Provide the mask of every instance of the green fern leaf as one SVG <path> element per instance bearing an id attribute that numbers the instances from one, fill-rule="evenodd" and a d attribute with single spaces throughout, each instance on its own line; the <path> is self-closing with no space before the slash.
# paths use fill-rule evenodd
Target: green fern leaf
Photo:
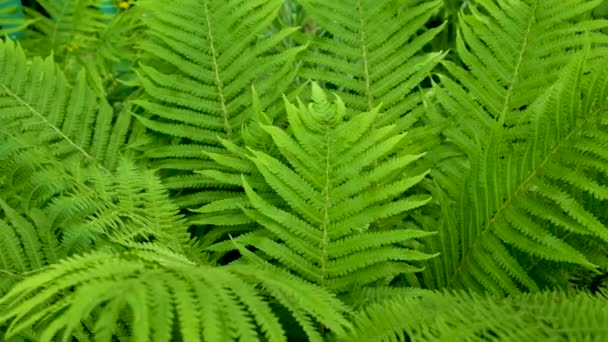
<path id="1" fill-rule="evenodd" d="M 277 260 L 281 265 L 306 279 L 341 292 L 353 286 L 369 284 L 381 279 L 392 278 L 401 273 L 421 270 L 407 263 L 429 259 L 433 256 L 397 245 L 403 242 L 428 236 L 428 232 L 397 229 L 385 231 L 370 231 L 370 225 L 378 220 L 418 208 L 430 200 L 429 195 L 419 194 L 403 197 L 404 193 L 422 180 L 426 173 L 410 174 L 410 164 L 421 157 L 394 151 L 405 134 L 396 134 L 393 127 L 373 129 L 372 124 L 379 114 L 377 109 L 346 119 L 346 109 L 338 97 L 335 103 L 330 103 L 321 89 L 313 83 L 313 102 L 309 106 L 286 103 L 287 115 L 290 126 L 290 133 L 271 125 L 260 125 L 273 140 L 278 152 L 277 157 L 251 149 L 247 157 L 253 164 L 267 185 L 254 188 L 249 176 L 243 176 L 243 185 L 250 204 L 241 206 L 245 214 L 264 228 L 235 238 L 234 242 L 255 247 L 270 259 Z M 229 202 L 222 201 L 202 208 L 201 212 L 209 212 L 212 205 L 218 210 L 227 208 Z M 225 251 L 231 248 L 232 241 L 211 246 L 210 250 Z M 398 173 L 402 178 L 388 177 Z"/>
<path id="2" fill-rule="evenodd" d="M 302 55 L 303 67 L 300 73 L 304 79 L 318 80 L 324 86 L 332 88 L 345 102 L 348 108 L 356 112 L 369 111 L 381 104 L 385 111 L 376 119 L 375 126 L 394 124 L 401 130 L 406 129 L 413 117 L 420 117 L 423 113 L 420 96 L 415 90 L 441 60 L 445 54 L 439 52 L 423 53 L 423 49 L 442 30 L 442 26 L 428 29 L 424 26 L 441 7 L 442 1 L 427 1 L 416 6 L 407 6 L 402 10 L 397 7 L 392 0 L 325 1 L 319 0 L 298 0 L 312 21 L 317 34 L 308 36 L 311 41 L 309 50 Z M 405 118 L 406 112 L 411 117 Z"/>
<path id="3" fill-rule="evenodd" d="M 81 72 L 76 85 L 72 88 L 50 58 L 43 60 L 36 58 L 28 66 L 22 49 L 10 41 L 0 42 L 0 119 L 3 135 L 17 132 L 24 145 L 28 145 L 34 142 L 38 146 L 47 146 L 56 158 L 67 159 L 84 160 L 95 163 L 109 170 L 113 169 L 117 164 L 117 159 L 125 145 L 124 135 L 130 125 L 130 120 L 119 120 L 113 125 L 113 110 L 105 100 L 98 99 L 93 91 L 86 85 L 84 73 Z"/>
<path id="4" fill-rule="evenodd" d="M 605 129 L 606 68 L 604 58 L 598 56 L 602 48 L 595 46 L 606 38 L 591 32 L 583 36 L 580 32 L 602 26 L 604 22 L 589 23 L 571 20 L 573 15 L 591 8 L 597 2 L 575 1 L 558 5 L 564 12 L 556 12 L 552 4 L 542 1 L 515 1 L 509 8 L 486 1 L 477 1 L 487 14 L 472 6 L 473 16 L 463 16 L 462 37 L 458 40 L 460 56 L 470 70 L 470 74 L 446 61 L 446 68 L 461 80 L 463 87 L 444 77 L 442 87 L 437 87 L 437 99 L 446 111 L 462 121 L 462 126 L 446 130 L 445 135 L 460 145 L 470 159 L 462 168 L 461 161 L 449 160 L 439 167 L 450 170 L 456 177 L 440 179 L 452 184 L 446 189 L 460 189 L 458 193 L 448 193 L 441 205 L 453 212 L 444 215 L 442 233 L 450 234 L 435 245 L 444 253 L 423 276 L 427 285 L 433 287 L 465 287 L 499 293 L 514 293 L 524 290 L 537 290 L 544 285 L 553 263 L 572 263 L 595 268 L 598 251 L 571 235 L 581 235 L 608 243 L 606 226 L 589 211 L 591 203 L 601 198 L 606 184 L 596 182 L 597 167 L 579 166 L 576 161 L 591 156 L 584 148 L 592 135 L 604 143 L 598 133 Z M 559 22 L 569 28 L 554 36 L 546 30 Z M 495 39 L 520 30 L 524 35 L 513 34 L 505 43 L 498 44 Z M 581 46 L 581 42 L 588 42 L 585 51 L 575 54 L 571 51 Z M 564 68 L 556 67 L 570 60 Z M 491 23 L 490 17 L 502 24 Z"/>
<path id="5" fill-rule="evenodd" d="M 607 333 L 608 315 L 606 297 L 592 296 L 586 293 L 572 294 L 557 292 L 547 292 L 512 296 L 507 298 L 489 297 L 462 292 L 452 293 L 440 293 L 434 292 L 412 297 L 388 298 L 369 305 L 356 314 L 353 322 L 356 328 L 344 341 L 436 341 L 455 340 L 514 341 L 518 340 L 535 341 L 573 341 L 586 340 L 599 341 L 604 339 Z"/>
<path id="6" fill-rule="evenodd" d="M 331 295 L 319 288 L 278 270 L 253 268 L 249 266 L 233 266 L 222 268 L 194 264 L 182 256 L 162 248 L 131 245 L 131 251 L 118 254 L 99 252 L 64 260 L 41 273 L 30 277 L 17 285 L 0 300 L 0 304 L 8 307 L 0 316 L 0 322 L 12 322 L 7 332 L 8 337 L 32 326 L 41 332 L 40 341 L 67 340 L 84 319 L 93 319 L 95 340 L 110 342 L 118 321 L 130 322 L 131 339 L 138 341 L 168 341 L 173 336 L 192 341 L 202 339 L 216 341 L 241 339 L 253 342 L 263 337 L 270 341 L 286 341 L 285 333 L 269 303 L 269 299 L 291 310 L 293 316 L 309 323 L 317 322 L 339 335 L 343 335 L 350 325 L 344 316 L 347 308 Z M 309 331 L 311 340 L 321 341 L 319 333 L 314 329 Z M 66 293 L 67 288 L 75 289 Z"/>
<path id="7" fill-rule="evenodd" d="M 155 151 L 162 149 L 162 156 L 148 152 L 147 155 L 164 176 L 166 186 L 174 192 L 177 203 L 185 207 L 208 203 L 219 196 L 229 197 L 234 189 L 191 171 L 218 168 L 203 152 L 226 153 L 217 137 L 237 143 L 241 140 L 241 128 L 252 116 L 249 91 L 254 82 L 259 93 L 261 109 L 272 114 L 282 93 L 286 93 L 297 69 L 291 68 L 295 57 L 303 47 L 281 49 L 279 44 L 295 30 L 291 27 L 270 35 L 268 31 L 282 3 L 280 0 L 264 1 L 259 0 L 230 2 L 214 0 L 196 1 L 181 1 L 178 6 L 164 1 L 146 0 L 137 3 L 148 13 L 145 19 L 150 37 L 140 45 L 160 67 L 142 66 L 138 71 L 146 96 L 134 102 L 146 112 L 137 116 L 144 127 L 169 139 L 153 140 Z"/>

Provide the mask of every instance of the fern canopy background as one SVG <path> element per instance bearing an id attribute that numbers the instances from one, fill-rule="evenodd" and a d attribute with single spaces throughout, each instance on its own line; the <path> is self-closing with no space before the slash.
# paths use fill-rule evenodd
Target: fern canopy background
<path id="1" fill-rule="evenodd" d="M 598 0 L 397 0 L 72 0 L 34 1 L 0 0 L 0 341 L 418 341 L 608 341 L 608 1 Z"/>

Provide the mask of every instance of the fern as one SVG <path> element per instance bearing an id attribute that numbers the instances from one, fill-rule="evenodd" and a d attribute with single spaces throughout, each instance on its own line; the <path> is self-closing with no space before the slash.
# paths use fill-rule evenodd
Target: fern
<path id="1" fill-rule="evenodd" d="M 326 1 L 318 0 L 298 0 L 313 21 L 318 35 L 311 37 L 310 49 L 301 57 L 304 65 L 300 74 L 303 78 L 316 80 L 331 88 L 344 100 L 350 111 L 369 111 L 382 103 L 384 111 L 373 125 L 380 126 L 396 123 L 398 128 L 402 130 L 408 128 L 412 120 L 422 115 L 424 109 L 420 104 L 420 95 L 415 90 L 442 58 L 445 54 L 437 52 L 421 53 L 426 45 L 442 30 L 442 26 L 426 29 L 425 24 L 441 8 L 441 1 L 427 1 L 422 4 L 401 9 L 391 0 Z"/>
<path id="2" fill-rule="evenodd" d="M 98 252 L 65 260 L 37 275 L 30 277 L 16 286 L 0 301 L 0 305 L 6 304 L 7 308 L 0 317 L 0 322 L 11 320 L 7 338 L 33 325 L 42 327 L 39 341 L 68 340 L 76 327 L 86 320 L 97 341 L 110 341 L 117 322 L 121 319 L 128 323 L 132 339 L 138 341 L 166 341 L 178 338 L 187 341 L 209 340 L 216 341 L 235 339 L 254 341 L 263 336 L 269 341 L 286 341 L 284 332 L 268 302 L 269 295 L 288 310 L 303 328 L 311 341 L 320 341 L 321 337 L 316 328 L 316 321 L 341 336 L 350 325 L 343 315 L 347 310 L 338 300 L 320 289 L 279 271 L 239 266 L 220 268 L 194 264 L 181 256 L 159 248 L 133 246 L 131 251 L 118 254 Z"/>
<path id="3" fill-rule="evenodd" d="M 0 294 L 4 294 L 16 283 L 24 279 L 27 273 L 41 268 L 58 261 L 63 254 L 56 235 L 49 226 L 44 224 L 48 219 L 41 210 L 31 210 L 29 220 L 22 216 L 5 202 L 0 199 L 0 206 L 5 218 L 0 220 L 0 245 L 3 252 L 0 256 Z"/>
<path id="4" fill-rule="evenodd" d="M 115 118 L 107 103 L 97 100 L 92 90 L 87 87 L 83 77 L 74 89 L 70 86 L 51 60 L 36 59 L 27 67 L 21 50 L 9 41 L 0 45 L 0 119 L 3 124 L 0 133 L 0 163 L 1 176 L 0 218 L 3 231 L 1 242 L 10 252 L 3 256 L 3 271 L 13 275 L 12 279 L 23 273 L 40 268 L 72 253 L 87 251 L 96 240 L 101 237 L 115 241 L 144 241 L 152 239 L 180 251 L 188 241 L 185 225 L 152 171 L 141 172 L 126 160 L 119 161 L 117 157 L 124 145 L 124 138 L 129 128 L 129 119 L 122 116 Z M 107 170 L 117 168 L 116 174 Z"/>
<path id="5" fill-rule="evenodd" d="M 446 130 L 446 135 L 470 157 L 464 168 L 459 161 L 446 161 L 441 168 L 458 177 L 439 177 L 440 184 L 455 191 L 444 197 L 443 238 L 434 245 L 444 253 L 424 275 L 425 284 L 432 287 L 463 287 L 499 293 L 512 293 L 524 290 L 536 290 L 548 283 L 559 284 L 553 278 L 556 263 L 568 262 L 592 268 L 597 266 L 608 232 L 605 225 L 589 211 L 591 203 L 604 200 L 605 185 L 595 180 L 598 173 L 606 173 L 605 156 L 600 147 L 605 144 L 606 80 L 605 58 L 599 57 L 606 36 L 589 32 L 584 36 L 590 46 L 584 54 L 575 52 L 581 44 L 581 33 L 604 26 L 604 21 L 570 21 L 573 16 L 591 9 L 598 2 L 576 1 L 558 4 L 542 1 L 515 1 L 508 7 L 480 0 L 478 6 L 471 6 L 472 15 L 464 17 L 461 38 L 457 41 L 461 58 L 471 71 L 470 75 L 448 61 L 445 66 L 463 85 L 441 76 L 441 87 L 436 88 L 436 98 L 445 110 L 459 120 L 460 127 Z M 593 247 L 584 241 L 597 238 L 602 242 Z M 498 43 L 497 37 L 505 38 L 505 42 Z M 567 68 L 558 68 L 567 61 Z M 557 24 L 559 29 L 550 31 Z"/>
<path id="6" fill-rule="evenodd" d="M 123 14 L 111 15 L 99 10 L 100 3 L 95 0 L 44 0 L 36 2 L 41 11 L 25 6 L 25 16 L 14 23 L 15 29 L 6 30 L 6 34 L 16 30 L 20 33 L 18 40 L 30 55 L 46 57 L 52 54 L 71 81 L 76 78 L 80 69 L 86 68 L 89 85 L 100 94 L 106 94 L 114 84 L 115 78 L 120 75 L 113 75 L 116 64 L 121 58 L 127 61 L 134 59 L 128 52 L 137 40 L 138 23 L 131 16 Z M 0 0 L 1 4 L 8 0 Z"/>
<path id="7" fill-rule="evenodd" d="M 303 48 L 297 47 L 281 51 L 277 45 L 295 30 L 287 28 L 271 36 L 266 33 L 277 14 L 282 1 L 240 1 L 230 2 L 213 0 L 197 1 L 181 1 L 178 6 L 164 1 L 146 0 L 137 3 L 149 13 L 145 20 L 150 38 L 141 44 L 141 48 L 152 56 L 162 67 L 143 66 L 137 71 L 147 96 L 134 102 L 146 112 L 136 117 L 151 131 L 158 133 L 159 139 L 152 140 L 150 148 L 146 148 L 144 156 L 165 175 L 165 185 L 176 194 L 177 204 L 186 207 L 207 203 L 221 196 L 230 196 L 234 190 L 208 178 L 192 173 L 193 170 L 216 168 L 203 152 L 220 152 L 224 151 L 216 137 L 238 142 L 240 138 L 240 128 L 252 115 L 249 90 L 254 82 L 260 96 L 260 101 L 263 111 L 271 108 L 281 94 L 287 91 L 297 69 L 292 69 L 293 58 Z"/>
<path id="8" fill-rule="evenodd" d="M 124 148 L 131 121 L 126 113 L 120 113 L 116 121 L 112 109 L 105 100 L 97 98 L 96 94 L 87 86 L 84 72 L 80 73 L 75 87 L 70 86 L 64 75 L 50 57 L 44 60 L 37 58 L 28 66 L 23 51 L 10 41 L 0 42 L 1 51 L 0 60 L 0 119 L 3 123 L 2 130 L 3 136 L 14 136 L 17 141 L 23 141 L 22 145 L 28 145 L 33 142 L 38 146 L 45 146 L 57 158 L 72 160 L 82 160 L 96 164 L 108 170 L 112 169 L 117 165 L 120 154 Z"/>
<path id="9" fill-rule="evenodd" d="M 600 297 L 592 296 L 586 293 L 570 294 L 559 292 L 547 292 L 514 296 L 506 298 L 488 297 L 477 294 L 461 292 L 451 293 L 443 292 L 410 297 L 399 297 L 374 303 L 357 313 L 353 321 L 356 328 L 344 341 L 444 341 L 448 340 L 461 341 L 477 340 L 490 341 L 579 341 L 587 340 L 596 341 L 603 340 L 607 333 L 608 319 L 607 300 L 605 296 Z"/>
<path id="10" fill-rule="evenodd" d="M 216 180 L 228 186 L 236 187 L 242 190 L 242 175 L 246 176 L 249 183 L 254 186 L 257 193 L 261 194 L 276 204 L 281 203 L 270 186 L 265 182 L 263 176 L 249 158 L 251 148 L 265 151 L 273 155 L 278 152 L 277 148 L 272 139 L 263 129 L 263 125 L 270 125 L 274 122 L 263 113 L 259 110 L 241 131 L 243 147 L 225 140 L 221 140 L 223 145 L 230 154 L 209 152 L 205 154 L 221 168 L 213 170 L 200 170 L 195 172 Z M 255 221 L 244 213 L 241 208 L 249 205 L 249 199 L 244 191 L 239 192 L 235 191 L 228 196 L 215 196 L 212 202 L 197 209 L 189 209 L 193 213 L 189 218 L 189 222 L 199 228 L 196 238 L 199 248 L 204 249 L 219 241 L 226 240 L 226 238 L 248 233 L 260 228 Z M 254 88 L 253 107 L 260 110 L 259 101 Z M 217 253 L 221 250 L 213 249 L 217 258 L 223 257 L 224 253 Z M 227 253 L 235 247 L 229 243 L 229 248 L 222 251 Z"/>
<path id="11" fill-rule="evenodd" d="M 402 273 L 421 270 L 406 262 L 415 262 L 433 257 L 401 245 L 406 241 L 429 236 L 427 232 L 401 229 L 377 231 L 370 230 L 370 224 L 377 220 L 421 207 L 431 199 L 427 194 L 415 194 L 400 199 L 400 196 L 423 179 L 427 173 L 410 174 L 407 166 L 422 156 L 395 152 L 395 147 L 405 135 L 394 133 L 394 127 L 388 126 L 382 129 L 373 129 L 372 124 L 379 114 L 377 109 L 354 116 L 347 120 L 345 106 L 338 97 L 335 103 L 330 103 L 321 89 L 313 82 L 312 91 L 313 102 L 308 106 L 286 103 L 287 116 L 291 130 L 291 135 L 275 126 L 265 125 L 261 126 L 271 137 L 280 153 L 280 159 L 263 151 L 252 150 L 249 158 L 275 194 L 262 197 L 244 176 L 242 182 L 250 203 L 243 206 L 245 214 L 265 228 L 233 239 L 236 243 L 250 245 L 306 279 L 338 291 L 344 291 L 354 286 L 363 286 L 379 280 L 388 280 Z M 216 251 L 231 245 L 227 242 L 210 248 Z M 218 173 L 209 171 L 200 173 L 218 177 Z M 278 195 L 284 204 L 276 203 L 273 198 Z"/>
<path id="12" fill-rule="evenodd" d="M 1 22 L 7 34 L 0 43 L 0 339 L 4 341 L 224 341 L 561 340 L 605 340 L 606 272 L 608 268 L 608 153 L 608 98 L 607 19 L 592 19 L 601 11 L 600 0 L 421 1 L 219 0 L 143 0 L 117 3 L 113 1 L 59 0 L 27 5 L 24 18 Z M 301 92 L 311 79 L 312 96 Z"/>

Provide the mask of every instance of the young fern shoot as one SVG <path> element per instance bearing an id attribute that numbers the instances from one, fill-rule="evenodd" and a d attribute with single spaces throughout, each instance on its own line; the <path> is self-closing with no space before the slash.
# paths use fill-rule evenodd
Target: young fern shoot
<path id="1" fill-rule="evenodd" d="M 248 157 L 273 193 L 258 191 L 250 176 L 243 176 L 242 181 L 249 203 L 242 206 L 243 212 L 263 228 L 211 247 L 218 251 L 234 248 L 234 244 L 254 247 L 262 259 L 270 260 L 308 280 L 338 292 L 380 281 L 389 281 L 398 275 L 423 270 L 415 263 L 434 257 L 404 246 L 409 240 L 422 238 L 434 233 L 400 228 L 379 230 L 370 228 L 375 221 L 419 208 L 430 200 L 430 195 L 422 193 L 403 194 L 418 184 L 429 172 L 411 173 L 411 167 L 422 155 L 411 155 L 396 147 L 405 134 L 396 132 L 393 125 L 377 129 L 371 128 L 379 113 L 379 107 L 347 118 L 345 105 L 338 96 L 332 104 L 318 85 L 312 83 L 312 103 L 295 105 L 286 101 L 287 116 L 290 126 L 290 131 L 271 125 L 260 125 L 271 138 L 278 152 L 274 156 L 265 151 L 250 149 Z M 218 174 L 202 171 L 212 178 Z M 218 156 L 214 156 L 220 164 L 224 161 Z"/>

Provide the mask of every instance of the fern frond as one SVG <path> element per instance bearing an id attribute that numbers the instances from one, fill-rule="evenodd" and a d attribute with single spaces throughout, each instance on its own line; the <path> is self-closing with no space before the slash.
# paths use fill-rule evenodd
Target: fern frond
<path id="1" fill-rule="evenodd" d="M 508 4 L 485 0 L 471 1 L 466 8 L 470 13 L 460 12 L 460 29 L 457 36 L 457 53 L 467 70 L 449 61 L 441 62 L 454 78 L 439 74 L 441 87 L 436 87 L 437 99 L 447 112 L 458 120 L 457 128 L 446 131 L 450 138 L 462 148 L 475 145 L 478 139 L 489 136 L 496 123 L 513 128 L 513 136 L 517 134 L 515 127 L 525 123 L 522 112 L 557 81 L 560 71 L 575 56 L 574 52 L 581 48 L 586 40 L 593 45 L 589 58 L 605 55 L 605 45 L 608 41 L 608 37 L 598 30 L 608 25 L 608 20 L 577 20 L 579 16 L 598 6 L 602 1 L 588 0 L 577 0 L 557 3 L 545 0 L 518 0 Z"/>
<path id="2" fill-rule="evenodd" d="M 304 79 L 318 80 L 325 87 L 332 89 L 344 100 L 349 110 L 356 112 L 369 111 L 381 104 L 384 109 L 374 124 L 378 127 L 395 123 L 400 130 L 407 129 L 408 122 L 413 117 L 405 118 L 405 114 L 420 117 L 423 111 L 420 95 L 417 89 L 422 81 L 427 78 L 431 70 L 442 60 L 444 53 L 438 52 L 426 53 L 424 49 L 442 29 L 442 26 L 427 29 L 425 26 L 431 17 L 438 12 L 442 5 L 442 1 L 426 1 L 415 6 L 408 5 L 400 8 L 391 0 L 366 0 L 348 1 L 298 0 L 312 20 L 317 34 L 305 37 L 311 39 L 310 47 L 302 56 L 303 65 L 300 74 Z"/>
<path id="3" fill-rule="evenodd" d="M 125 137 L 130 127 L 130 120 L 114 120 L 113 110 L 105 100 L 97 98 L 96 94 L 86 85 L 85 74 L 81 72 L 74 87 L 70 86 L 51 58 L 44 59 L 36 58 L 30 63 L 27 62 L 22 49 L 10 41 L 0 42 L 0 121 L 2 125 L 2 134 L 23 142 L 22 145 L 46 146 L 55 158 L 81 160 L 97 164 L 106 169 L 111 170 L 116 167 L 118 158 L 125 146 Z"/>
<path id="4" fill-rule="evenodd" d="M 249 176 L 243 176 L 242 182 L 250 204 L 242 206 L 243 212 L 265 229 L 234 238 L 235 243 L 253 246 L 268 258 L 272 259 L 306 279 L 339 291 L 421 269 L 407 263 L 425 260 L 433 256 L 399 245 L 404 242 L 429 236 L 429 232 L 400 229 L 375 231 L 369 227 L 375 221 L 419 208 L 431 199 L 427 194 L 414 194 L 403 197 L 404 193 L 422 180 L 427 173 L 411 174 L 410 164 L 422 156 L 396 152 L 396 146 L 405 135 L 395 133 L 393 126 L 375 129 L 371 126 L 379 114 L 377 109 L 346 119 L 346 109 L 338 96 L 334 103 L 330 103 L 321 89 L 313 83 L 313 101 L 310 105 L 285 103 L 290 127 L 289 133 L 274 125 L 260 125 L 272 139 L 278 151 L 275 157 L 266 151 L 251 150 L 247 156 L 272 192 L 255 191 Z M 239 201 L 211 204 L 218 210 L 238 205 Z M 230 245 L 226 242 L 211 248 L 222 250 Z"/>
<path id="5" fill-rule="evenodd" d="M 0 256 L 0 296 L 5 294 L 15 283 L 25 278 L 27 273 L 34 271 L 53 263 L 63 256 L 63 250 L 54 231 L 48 225 L 44 225 L 46 217 L 40 210 L 33 211 L 30 218 L 24 217 L 0 199 L 1 212 L 5 218 L 0 218 L 0 247 L 3 251 Z"/>
<path id="6" fill-rule="evenodd" d="M 541 33 L 529 33 L 528 41 L 519 47 L 520 53 L 511 67 L 511 81 L 504 89 L 499 81 L 491 88 L 471 88 L 468 95 L 459 91 L 449 95 L 462 94 L 458 107 L 452 106 L 447 97 L 439 96 L 438 100 L 453 114 L 462 117 L 470 113 L 477 113 L 474 119 L 463 118 L 464 130 L 453 129 L 445 135 L 454 133 L 455 141 L 466 142 L 465 135 L 471 134 L 471 140 L 463 144 L 470 158 L 469 164 L 454 181 L 463 191 L 442 204 L 451 212 L 443 223 L 443 232 L 457 228 L 458 238 L 443 239 L 437 246 L 442 249 L 444 259 L 433 264 L 424 276 L 429 286 L 465 287 L 499 293 L 514 293 L 524 290 L 537 290 L 554 282 L 550 273 L 555 263 L 571 263 L 594 269 L 603 258 L 595 256 L 602 252 L 583 241 L 596 238 L 604 247 L 608 240 L 608 227 L 590 212 L 591 205 L 605 200 L 606 182 L 596 177 L 599 172 L 606 172 L 606 155 L 597 147 L 606 145 L 606 106 L 608 76 L 605 58 L 598 58 L 592 44 L 599 37 L 586 35 L 588 44 L 584 51 L 558 53 L 555 60 L 574 59 L 557 74 L 550 72 L 544 75 L 531 74 L 531 79 L 521 79 L 519 68 L 554 68 L 552 58 L 527 57 L 556 42 L 547 42 L 542 46 L 536 40 Z M 561 20 L 560 12 L 554 12 L 546 2 L 538 1 L 531 7 L 519 1 L 513 4 L 522 7 L 518 13 L 526 13 L 519 24 L 528 23 L 528 30 L 550 27 L 549 23 Z M 499 75 L 497 62 L 487 62 L 485 69 L 476 63 L 468 52 L 462 52 L 478 80 L 461 72 L 463 84 L 481 84 L 481 77 L 491 78 Z M 561 42 L 575 49 L 579 43 L 575 36 L 561 38 Z M 488 25 L 479 29 L 481 34 L 487 29 L 500 29 L 495 25 L 479 21 L 477 25 Z M 448 79 L 445 91 L 455 90 L 457 86 Z M 510 22 L 506 11 L 492 14 Z M 527 88 L 533 84 L 545 89 L 543 93 Z M 593 166 L 581 164 L 578 160 L 596 160 Z M 461 43 L 478 44 L 477 40 L 471 36 Z M 574 12 L 583 7 L 569 2 Z M 508 53 L 508 45 L 494 52 Z M 479 1 L 490 10 L 489 2 Z"/>
<path id="7" fill-rule="evenodd" d="M 344 316 L 347 308 L 330 294 L 315 286 L 277 270 L 253 268 L 249 266 L 233 266 L 222 268 L 194 264 L 180 255 L 172 253 L 159 247 L 138 247 L 133 245 L 131 251 L 118 254 L 99 252 L 71 258 L 54 265 L 40 274 L 30 277 L 17 285 L 0 300 L 0 304 L 8 307 L 0 316 L 0 322 L 11 322 L 7 333 L 9 337 L 31 326 L 41 332 L 40 341 L 68 340 L 82 320 L 90 319 L 93 325 L 95 341 L 111 341 L 116 324 L 121 321 L 130 325 L 131 338 L 138 341 L 167 341 L 175 337 L 188 341 L 208 340 L 213 341 L 242 340 L 253 341 L 263 337 L 270 341 L 286 341 L 285 333 L 270 303 L 285 306 L 296 319 L 302 319 L 316 329 L 318 323 L 341 336 L 350 325 Z M 313 341 L 321 341 L 321 335 L 315 330 L 308 337 Z"/>
<path id="8" fill-rule="evenodd" d="M 47 247 L 53 249 L 54 244 L 48 240 L 43 246 L 37 241 L 43 237 L 35 234 L 44 234 L 47 240 L 55 239 L 62 242 L 60 257 L 76 252 L 86 251 L 101 237 L 117 242 L 154 240 L 176 250 L 182 250 L 190 240 L 185 224 L 157 178 L 152 171 L 142 171 L 120 156 L 130 125 L 122 114 L 115 120 L 112 110 L 105 101 L 97 99 L 82 77 L 76 87 L 72 88 L 52 61 L 36 58 L 30 63 L 26 62 L 21 48 L 15 47 L 11 40 L 0 44 L 0 169 L 2 173 L 0 180 L 0 204 L 7 217 L 0 216 L 17 235 L 28 233 L 17 245 L 24 245 L 28 262 L 38 268 L 45 264 L 42 260 L 57 260 L 57 256 L 45 255 Z"/>
<path id="9" fill-rule="evenodd" d="M 482 296 L 478 294 L 459 292 L 455 293 L 437 292 L 417 297 L 408 297 L 384 300 L 369 306 L 357 313 L 353 321 L 356 328 L 344 341 L 444 341 L 448 340 L 461 341 L 475 340 L 492 341 L 602 341 L 608 333 L 608 303 L 606 297 L 594 296 L 584 293 L 570 294 L 559 292 L 548 292 L 518 295 L 505 298 Z"/>
<path id="10" fill-rule="evenodd" d="M 223 139 L 219 139 L 229 153 L 205 152 L 206 156 L 217 164 L 214 170 L 201 170 L 196 172 L 227 186 L 237 187 L 237 191 L 223 192 L 215 192 L 209 191 L 201 192 L 210 203 L 196 209 L 189 209 L 194 213 L 199 213 L 189 217 L 189 222 L 199 227 L 196 237 L 198 246 L 203 249 L 213 250 L 219 258 L 223 253 L 233 250 L 234 246 L 232 242 L 225 239 L 253 232 L 259 233 L 259 225 L 243 212 L 242 208 L 251 208 L 250 201 L 242 190 L 242 175 L 246 175 L 249 183 L 257 192 L 265 194 L 275 204 L 281 204 L 280 198 L 273 198 L 274 192 L 258 171 L 254 163 L 249 158 L 251 154 L 250 148 L 260 149 L 272 153 L 277 150 L 271 138 L 263 129 L 262 125 L 270 125 L 274 122 L 262 112 L 257 112 L 241 131 L 244 147 Z M 259 100 L 254 89 L 253 108 L 260 109 L 256 104 Z"/>
<path id="11" fill-rule="evenodd" d="M 186 223 L 176 206 L 172 203 L 160 180 L 152 171 L 139 169 L 132 162 L 123 159 L 114 173 L 110 174 L 103 172 L 93 171 L 89 181 L 93 186 L 78 189 L 72 193 L 54 199 L 47 209 L 48 215 L 53 218 L 53 225 L 60 227 L 63 235 L 62 243 L 69 252 L 84 252 L 77 246 L 83 238 L 95 241 L 96 237 L 103 236 L 117 243 L 133 241 L 146 242 L 153 241 L 180 252 L 189 242 Z"/>
<path id="12" fill-rule="evenodd" d="M 164 148 L 165 156 L 156 166 L 162 168 L 166 186 L 175 192 L 177 204 L 186 207 L 208 203 L 212 200 L 204 192 L 211 191 L 218 195 L 230 196 L 234 188 L 225 186 L 208 178 L 191 172 L 202 168 L 211 169 L 218 167 L 213 163 L 205 165 L 211 160 L 201 152 L 225 152 L 217 137 L 237 143 L 241 138 L 240 129 L 252 116 L 250 89 L 254 83 L 260 95 L 261 110 L 267 111 L 270 116 L 282 93 L 288 93 L 288 86 L 295 76 L 294 59 L 303 47 L 281 49 L 279 43 L 294 32 L 294 28 L 287 28 L 273 34 L 269 30 L 282 3 L 280 0 L 264 0 L 227 2 L 219 0 L 194 1 L 190 0 L 180 1 L 179 5 L 156 0 L 138 1 L 138 5 L 146 10 L 147 15 L 144 20 L 148 27 L 149 38 L 141 44 L 141 48 L 151 56 L 151 60 L 161 61 L 155 67 L 144 65 L 137 72 L 147 95 L 134 102 L 146 112 L 137 117 L 143 125 L 165 139 L 155 139 L 151 145 L 155 148 Z M 193 148 L 192 143 L 200 153 L 196 155 L 189 153 Z M 149 154 L 153 161 L 159 157 Z"/>

